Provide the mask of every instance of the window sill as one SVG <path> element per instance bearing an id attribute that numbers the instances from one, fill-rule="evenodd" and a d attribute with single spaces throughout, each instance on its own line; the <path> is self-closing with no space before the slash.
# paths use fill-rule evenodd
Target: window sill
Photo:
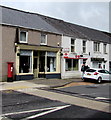
<path id="1" fill-rule="evenodd" d="M 28 42 L 19 41 L 19 43 L 28 44 Z"/>
<path id="2" fill-rule="evenodd" d="M 19 73 L 16 75 L 29 75 L 34 73 Z"/>
<path id="3" fill-rule="evenodd" d="M 83 55 L 88 55 L 88 53 L 83 53 Z"/>
<path id="4" fill-rule="evenodd" d="M 100 54 L 102 53 L 98 51 L 94 51 L 94 53 L 99 54 Z"/>
<path id="5" fill-rule="evenodd" d="M 48 44 L 43 43 L 40 43 L 40 45 L 46 46 Z"/>

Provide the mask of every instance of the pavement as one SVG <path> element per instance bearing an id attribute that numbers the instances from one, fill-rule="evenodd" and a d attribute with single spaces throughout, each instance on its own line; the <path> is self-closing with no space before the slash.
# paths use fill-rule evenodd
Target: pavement
<path id="1" fill-rule="evenodd" d="M 39 78 L 35 78 L 37 79 L 29 80 L 14 81 L 12 82 L 1 82 L 0 85 L 0 90 L 16 90 L 21 89 L 36 88 L 53 88 L 60 87 L 73 83 L 77 84 L 76 83 L 82 82 L 82 79 L 74 79 L 76 78 L 70 79 L 49 79 Z"/>

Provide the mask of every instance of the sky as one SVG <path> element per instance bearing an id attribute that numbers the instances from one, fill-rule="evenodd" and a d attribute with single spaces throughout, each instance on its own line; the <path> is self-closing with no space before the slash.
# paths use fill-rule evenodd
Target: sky
<path id="1" fill-rule="evenodd" d="M 109 32 L 109 4 L 108 0 L 95 0 L 97 1 L 91 0 L 71 0 L 61 0 L 57 1 L 53 0 L 1 0 L 0 4 L 6 6 L 30 12 L 37 13 L 48 16 L 53 17 L 59 19 L 61 19 L 68 22 L 84 26 L 95 29 L 103 31 Z"/>

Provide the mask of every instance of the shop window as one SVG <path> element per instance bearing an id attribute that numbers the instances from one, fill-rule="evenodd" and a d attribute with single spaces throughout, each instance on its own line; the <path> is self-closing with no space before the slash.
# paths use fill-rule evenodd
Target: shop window
<path id="1" fill-rule="evenodd" d="M 54 57 L 47 57 L 47 72 L 55 72 L 56 70 L 56 58 Z"/>
<path id="2" fill-rule="evenodd" d="M 101 66 L 102 68 L 101 63 L 97 62 L 93 62 L 93 68 L 101 68 Z"/>
<path id="3" fill-rule="evenodd" d="M 20 41 L 19 39 L 20 43 L 27 43 L 28 39 L 28 32 L 24 31 L 20 31 Z"/>
<path id="4" fill-rule="evenodd" d="M 55 72 L 56 70 L 56 53 L 54 52 L 47 52 L 47 72 Z"/>
<path id="5" fill-rule="evenodd" d="M 66 71 L 74 71 L 78 70 L 78 59 L 66 59 L 66 63 L 65 68 Z"/>
<path id="6" fill-rule="evenodd" d="M 71 37 L 71 52 L 75 52 L 75 39 L 72 39 Z"/>
<path id="7" fill-rule="evenodd" d="M 47 35 L 45 33 L 41 33 L 41 45 L 47 45 Z"/>
<path id="8" fill-rule="evenodd" d="M 33 52 L 29 51 L 21 51 L 19 61 L 19 73 L 31 73 L 32 71 L 32 54 L 31 53 Z"/>

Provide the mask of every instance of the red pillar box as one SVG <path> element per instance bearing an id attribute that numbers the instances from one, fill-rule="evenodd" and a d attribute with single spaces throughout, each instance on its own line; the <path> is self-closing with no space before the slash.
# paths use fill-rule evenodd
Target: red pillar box
<path id="1" fill-rule="evenodd" d="M 7 62 L 8 66 L 8 71 L 7 78 L 7 82 L 12 82 L 13 80 L 13 62 Z"/>

